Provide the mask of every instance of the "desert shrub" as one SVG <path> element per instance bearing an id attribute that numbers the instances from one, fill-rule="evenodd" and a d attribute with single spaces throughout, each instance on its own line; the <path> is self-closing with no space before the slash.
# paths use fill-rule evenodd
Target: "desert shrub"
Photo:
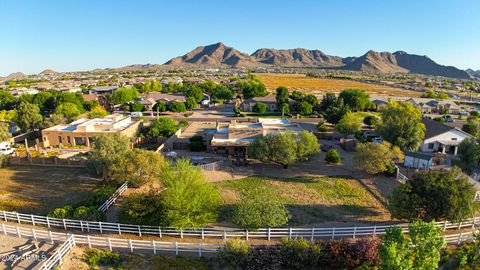
<path id="1" fill-rule="evenodd" d="M 321 258 L 321 247 L 302 238 L 295 240 L 289 240 L 285 238 L 281 238 L 280 251 L 284 259 L 284 266 L 289 269 L 303 269 L 317 266 Z"/>
<path id="2" fill-rule="evenodd" d="M 161 219 L 162 210 L 161 197 L 159 191 L 151 191 L 147 193 L 135 193 L 128 196 L 122 203 L 118 214 L 118 218 L 121 223 L 133 224 L 148 225 L 160 225 L 162 218 Z"/>
<path id="3" fill-rule="evenodd" d="M 287 224 L 291 216 L 288 210 L 283 203 L 282 203 L 275 197 L 271 196 L 265 191 L 259 188 L 246 192 L 242 201 L 234 210 L 232 222 L 235 224 L 244 228 L 253 229 L 257 229 L 261 227 L 278 227 Z"/>
<path id="4" fill-rule="evenodd" d="M 325 160 L 326 162 L 334 164 L 338 164 L 341 160 L 341 157 L 339 152 L 335 149 L 331 149 L 326 153 Z"/>
<path id="5" fill-rule="evenodd" d="M 284 259 L 277 246 L 264 246 L 260 247 L 250 248 L 250 257 L 246 265 L 245 270 L 277 270 L 282 269 L 283 259 Z"/>
<path id="6" fill-rule="evenodd" d="M 7 155 L 0 155 L 0 168 L 7 167 L 9 164 L 9 156 Z"/>
<path id="7" fill-rule="evenodd" d="M 95 269 L 100 266 L 104 266 L 119 267 L 121 266 L 122 261 L 119 253 L 118 253 L 96 249 L 88 249 L 84 252 L 83 256 L 83 260 L 87 262 L 90 267 L 90 268 Z"/>
<path id="8" fill-rule="evenodd" d="M 265 113 L 267 110 L 267 106 L 266 104 L 261 102 L 258 102 L 253 106 L 252 111 L 258 113 Z"/>
<path id="9" fill-rule="evenodd" d="M 323 123 L 319 123 L 317 126 L 318 132 L 326 132 L 328 130 L 327 126 Z"/>
<path id="10" fill-rule="evenodd" d="M 49 217 L 58 218 L 68 218 L 72 217 L 74 209 L 73 207 L 69 205 L 65 205 L 65 206 L 60 208 L 56 208 L 49 213 L 48 215 Z"/>
<path id="11" fill-rule="evenodd" d="M 236 267 L 243 268 L 245 267 L 248 261 L 249 251 L 249 247 L 247 243 L 241 239 L 235 238 L 225 242 L 225 246 L 219 250 L 218 254 L 218 258 L 222 265 L 231 267 L 236 268 Z"/>
<path id="12" fill-rule="evenodd" d="M 386 171 L 383 173 L 387 176 L 395 176 L 397 171 L 397 170 L 394 163 L 390 163 L 390 164 L 386 166 Z"/>

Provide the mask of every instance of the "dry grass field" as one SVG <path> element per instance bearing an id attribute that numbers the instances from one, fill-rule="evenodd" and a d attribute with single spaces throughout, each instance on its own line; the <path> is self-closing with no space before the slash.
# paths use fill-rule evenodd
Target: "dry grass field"
<path id="1" fill-rule="evenodd" d="M 45 214 L 50 210 L 68 204 L 73 204 L 77 203 L 91 195 L 93 190 L 99 186 L 100 179 L 89 177 L 84 169 L 66 168 L 59 168 L 30 166 L 12 166 L 7 168 L 0 168 L 0 210 L 17 211 L 27 213 Z"/>
<path id="2" fill-rule="evenodd" d="M 327 92 L 332 92 L 337 93 L 344 89 L 351 88 L 357 88 L 366 90 L 370 94 L 374 95 L 393 96 L 418 97 L 420 93 L 403 89 L 377 85 L 347 80 L 333 79 L 328 79 L 307 77 L 301 74 L 266 74 L 260 73 L 255 75 L 262 80 L 266 86 L 269 92 L 274 92 L 278 86 L 283 86 L 287 87 L 291 90 L 296 90 L 311 94 L 323 94 Z"/>

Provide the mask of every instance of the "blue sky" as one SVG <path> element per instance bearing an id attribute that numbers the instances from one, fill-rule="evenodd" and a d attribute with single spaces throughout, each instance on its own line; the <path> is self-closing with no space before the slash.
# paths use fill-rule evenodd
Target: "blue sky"
<path id="1" fill-rule="evenodd" d="M 84 0 L 54 1 L 0 0 L 0 76 L 19 71 L 30 74 L 49 68 L 59 71 L 73 71 L 122 66 L 133 64 L 162 63 L 175 56 L 181 55 L 200 45 L 205 45 L 221 41 L 249 54 L 258 48 L 294 48 L 298 47 L 321 50 L 328 54 L 343 56 L 360 56 L 370 49 L 378 51 L 391 51 L 402 50 L 412 53 L 428 56 L 439 63 L 464 68 L 480 68 L 480 0 L 436 0 L 399 1 L 375 0 L 273 1 L 208 1 L 142 1 Z"/>

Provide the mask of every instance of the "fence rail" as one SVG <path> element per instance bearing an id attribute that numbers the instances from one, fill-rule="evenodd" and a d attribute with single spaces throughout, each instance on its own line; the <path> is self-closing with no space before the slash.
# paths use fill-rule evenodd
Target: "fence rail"
<path id="1" fill-rule="evenodd" d="M 49 166 L 52 167 L 65 167 L 82 168 L 86 167 L 86 160 L 77 160 L 66 158 L 68 159 L 63 159 L 55 157 L 48 158 L 42 157 L 35 157 L 27 158 L 29 157 L 10 156 L 9 161 L 10 164 L 17 165 Z"/>
<path id="2" fill-rule="evenodd" d="M 120 186 L 107 200 L 98 208 L 98 211 L 105 212 L 107 211 L 109 207 L 115 203 L 118 198 L 124 191 L 128 189 L 128 182 L 126 182 Z"/>
<path id="3" fill-rule="evenodd" d="M 196 166 L 205 171 L 213 171 L 220 170 L 223 164 L 223 161 L 217 161 L 212 163 L 200 165 Z"/>
<path id="4" fill-rule="evenodd" d="M 69 236 L 67 240 L 56 249 L 53 255 L 43 262 L 39 269 L 42 270 L 48 270 L 53 269 L 57 266 L 61 265 L 63 261 L 63 260 L 70 252 L 75 246 L 75 242 L 73 234 Z M 35 233 L 35 236 L 37 236 L 37 233 Z M 47 239 L 50 240 L 51 242 L 51 239 Z M 4 232 L 5 234 L 5 229 Z"/>
<path id="5" fill-rule="evenodd" d="M 185 238 L 186 237 L 194 237 L 203 239 L 208 238 L 242 238 L 247 240 L 251 238 L 271 239 L 284 237 L 291 238 L 303 237 L 309 239 L 318 239 L 322 238 L 327 239 L 352 238 L 367 236 L 382 235 L 388 227 L 395 226 L 402 228 L 404 232 L 408 232 L 408 224 L 396 224 L 365 226 L 304 228 L 300 227 L 280 228 L 263 228 L 253 231 L 237 228 L 210 227 L 204 228 L 177 230 L 175 228 L 167 227 L 152 226 L 88 221 L 53 218 L 28 214 L 23 214 L 16 212 L 0 211 L 0 220 L 7 222 L 15 222 L 19 224 L 30 224 L 36 226 L 45 226 L 49 228 L 58 228 L 66 230 L 77 230 L 82 232 L 123 234 L 128 233 L 140 236 L 145 235 L 149 235 L 161 237 L 165 236 Z M 476 217 L 457 223 L 446 221 L 436 222 L 436 225 L 443 228 L 443 230 L 469 228 L 473 228 L 480 225 L 480 217 Z"/>

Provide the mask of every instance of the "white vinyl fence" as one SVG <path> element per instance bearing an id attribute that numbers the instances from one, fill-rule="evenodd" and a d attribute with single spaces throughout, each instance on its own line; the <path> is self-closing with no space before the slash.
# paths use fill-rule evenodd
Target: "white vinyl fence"
<path id="1" fill-rule="evenodd" d="M 109 199 L 98 208 L 98 211 L 105 212 L 107 211 L 109 207 L 115 203 L 118 198 L 128 187 L 128 182 L 126 182 L 120 186 L 115 192 L 115 193 L 110 196 Z"/>
<path id="2" fill-rule="evenodd" d="M 223 164 L 223 161 L 219 161 L 215 162 L 206 164 L 196 166 L 198 167 L 205 171 L 213 171 L 220 170 Z"/>
<path id="3" fill-rule="evenodd" d="M 251 231 L 239 228 L 226 228 L 218 227 L 177 230 L 173 228 L 167 227 L 100 222 L 53 218 L 28 214 L 23 214 L 16 212 L 0 211 L 0 220 L 7 222 L 15 222 L 19 224 L 30 224 L 36 226 L 45 226 L 49 228 L 60 228 L 66 230 L 77 230 L 82 232 L 123 234 L 128 233 L 140 236 L 145 235 L 178 237 L 182 238 L 187 237 L 194 237 L 203 239 L 208 238 L 242 238 L 247 240 L 251 238 L 257 238 L 267 239 L 287 237 L 289 239 L 302 237 L 308 239 L 330 239 L 353 238 L 368 236 L 381 235 L 385 233 L 386 228 L 393 226 L 401 227 L 405 232 L 408 231 L 408 224 L 396 224 L 365 226 L 342 227 L 292 228 L 262 228 L 257 230 Z M 480 217 L 476 217 L 457 223 L 445 221 L 435 223 L 444 230 L 468 228 L 475 228 L 475 226 L 480 226 Z"/>
<path id="4" fill-rule="evenodd" d="M 67 240 L 56 249 L 53 255 L 43 262 L 39 269 L 42 270 L 48 270 L 53 269 L 57 266 L 61 265 L 63 263 L 63 259 L 68 255 L 75 245 L 75 241 L 73 235 L 70 235 Z M 6 232 L 6 228 L 5 227 L 4 233 Z M 37 233 L 35 233 L 36 237 Z"/>

